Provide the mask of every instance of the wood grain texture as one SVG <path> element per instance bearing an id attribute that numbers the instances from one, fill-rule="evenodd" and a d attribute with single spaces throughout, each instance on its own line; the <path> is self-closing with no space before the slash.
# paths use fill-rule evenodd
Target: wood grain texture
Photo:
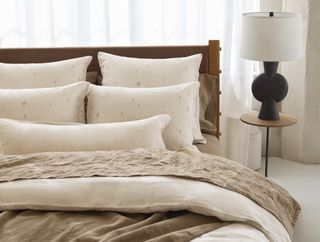
<path id="1" fill-rule="evenodd" d="M 270 128 L 283 127 L 290 126 L 296 123 L 297 123 L 297 119 L 294 117 L 288 114 L 282 113 L 280 113 L 280 118 L 281 119 L 272 121 L 266 120 L 262 120 L 258 118 L 258 112 L 248 112 L 250 113 L 243 114 L 240 119 L 241 119 L 241 121 L 250 125 L 258 126 L 263 127 L 272 127 Z"/>
<path id="2" fill-rule="evenodd" d="M 0 49 L 0 62 L 13 63 L 35 63 L 59 61 L 61 60 L 89 55 L 94 58 L 89 66 L 88 71 L 98 71 L 100 74 L 100 69 L 97 57 L 98 52 L 100 51 L 122 56 L 145 58 L 160 58 L 181 57 L 201 53 L 203 56 L 203 60 L 200 67 L 200 73 L 208 73 L 208 46 L 204 45 L 199 46 L 141 46 L 119 47 L 102 46 L 100 47 L 72 47 L 50 48 L 16 48 Z"/>
<path id="3" fill-rule="evenodd" d="M 216 108 L 217 106 L 216 115 L 216 120 L 217 132 L 215 136 L 219 139 L 221 134 L 220 127 L 220 118 L 221 114 L 220 109 L 220 93 L 221 95 L 220 88 L 220 42 L 217 40 L 209 40 L 208 51 L 209 52 L 208 65 L 209 70 L 208 72 L 209 74 L 217 76 L 216 91 L 218 91 L 218 95 L 216 95 L 216 104 L 217 102 Z"/>

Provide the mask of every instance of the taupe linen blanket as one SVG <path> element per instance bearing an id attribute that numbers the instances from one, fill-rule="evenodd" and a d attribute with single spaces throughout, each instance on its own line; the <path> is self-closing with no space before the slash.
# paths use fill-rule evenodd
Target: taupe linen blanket
<path id="1" fill-rule="evenodd" d="M 185 149 L 178 151 L 171 151 L 165 150 L 161 151 L 138 149 L 137 150 L 96 152 L 50 153 L 31 154 L 18 156 L 2 156 L 0 163 L 0 181 L 11 181 L 21 179 L 44 178 L 92 177 L 93 176 L 137 176 L 160 175 L 169 175 L 193 179 L 214 184 L 241 194 L 249 198 L 276 216 L 285 227 L 290 235 L 293 236 L 294 226 L 300 210 L 300 206 L 288 193 L 288 192 L 273 182 L 246 168 L 234 162 L 218 157 Z"/>
<path id="2" fill-rule="evenodd" d="M 11 242 L 33 241 L 70 242 L 80 241 L 87 242 L 106 241 L 113 242 L 144 241 L 157 242 L 164 241 L 168 242 L 173 241 L 189 241 L 206 233 L 227 225 L 228 223 L 220 221 L 213 217 L 209 217 L 184 211 L 148 214 L 127 214 L 112 212 L 91 211 L 85 212 L 61 212 L 39 211 L 25 210 L 27 211 L 7 211 L 0 214 L 0 241 Z"/>

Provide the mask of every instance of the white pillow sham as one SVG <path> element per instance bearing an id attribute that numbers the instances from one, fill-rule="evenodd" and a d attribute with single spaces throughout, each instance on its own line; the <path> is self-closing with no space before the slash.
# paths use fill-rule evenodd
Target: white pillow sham
<path id="1" fill-rule="evenodd" d="M 31 153 L 50 152 L 87 151 L 116 150 L 141 148 L 152 149 L 165 149 L 165 145 L 162 137 L 162 133 L 170 121 L 170 115 L 160 115 L 146 119 L 129 122 L 100 124 L 92 124 L 88 125 L 84 124 L 64 125 L 40 124 L 17 121 L 6 119 L 0 119 L 0 153 L 7 155 L 14 155 Z"/>
<path id="2" fill-rule="evenodd" d="M 92 59 L 91 55 L 83 57 L 48 63 L 36 63 L 18 64 L 0 63 L 0 88 L 7 89 L 14 89 L 37 88 L 44 88 L 62 86 L 81 81 L 86 81 L 86 74 L 88 66 Z"/>
<path id="3" fill-rule="evenodd" d="M 198 82 L 199 70 L 202 58 L 202 54 L 197 54 L 185 57 L 160 59 L 150 59 L 126 57 L 114 55 L 102 52 L 98 52 L 98 59 L 103 77 L 102 84 L 104 86 L 138 87 L 147 88 L 169 86 L 192 82 Z M 199 120 L 199 95 L 195 96 L 196 116 L 194 117 L 193 132 L 194 143 L 205 143 L 205 140 L 201 132 Z"/>
<path id="4" fill-rule="evenodd" d="M 84 106 L 84 101 L 87 91 L 89 83 L 85 82 L 81 82 L 61 87 L 28 89 L 0 89 L 0 118 L 4 118 L 21 120 L 36 121 L 63 122 L 73 122 L 84 123 L 85 119 Z"/>
<path id="5" fill-rule="evenodd" d="M 90 85 L 88 94 L 87 121 L 89 123 L 118 122 L 135 120 L 161 114 L 170 114 L 171 121 L 164 133 L 164 140 L 167 148 L 172 150 L 184 147 L 192 146 L 193 139 L 192 130 L 195 111 L 194 101 L 199 89 L 199 83 L 188 83 L 174 86 L 154 88 L 136 88 L 114 87 L 105 87 Z"/>
<path id="6" fill-rule="evenodd" d="M 155 59 L 136 58 L 119 56 L 110 54 L 109 53 L 99 52 L 98 57 L 102 75 L 103 75 L 102 85 L 109 86 L 138 87 L 155 87 L 176 85 L 188 82 L 198 82 L 199 70 L 202 58 L 202 54 L 196 54 L 191 56 L 175 58 Z"/>

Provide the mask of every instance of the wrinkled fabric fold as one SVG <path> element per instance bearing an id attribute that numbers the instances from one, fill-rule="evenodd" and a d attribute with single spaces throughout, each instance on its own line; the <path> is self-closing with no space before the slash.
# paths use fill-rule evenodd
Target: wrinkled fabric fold
<path id="1" fill-rule="evenodd" d="M 284 225 L 291 236 L 293 235 L 294 225 L 300 210 L 299 204 L 291 197 L 287 191 L 275 183 L 244 167 L 232 161 L 219 157 L 201 153 L 188 149 L 184 149 L 177 151 L 159 151 L 153 150 L 137 149 L 137 150 L 94 152 L 54 153 L 46 153 L 32 154 L 20 156 L 5 156 L 1 157 L 0 168 L 0 176 L 1 181 L 9 181 L 21 179 L 44 178 L 92 177 L 93 176 L 121 177 L 130 176 L 147 176 L 154 175 L 158 176 L 169 175 L 186 178 L 211 183 L 241 194 L 249 198 L 271 213 L 278 218 L 280 222 Z"/>
<path id="2" fill-rule="evenodd" d="M 0 241 L 12 242 L 25 241 L 49 241 L 53 242 L 66 241 L 72 242 L 79 241 L 91 242 L 102 241 L 116 242 L 137 241 L 148 241 L 152 242 L 163 241 L 189 241 L 206 233 L 222 227 L 231 223 L 222 222 L 213 217 L 209 217 L 184 211 L 147 214 L 128 214 L 112 212 L 98 212 L 94 211 L 80 212 L 63 212 L 37 211 L 28 210 L 24 211 L 7 211 L 0 214 Z"/>

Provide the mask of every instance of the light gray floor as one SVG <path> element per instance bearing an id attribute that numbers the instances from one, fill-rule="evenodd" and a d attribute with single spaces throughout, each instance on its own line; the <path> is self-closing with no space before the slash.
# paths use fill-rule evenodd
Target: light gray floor
<path id="1" fill-rule="evenodd" d="M 294 242 L 320 242 L 320 165 L 309 165 L 290 161 L 279 158 L 269 158 L 269 165 L 268 174 L 269 178 L 273 180 L 288 190 L 293 197 L 300 203 L 302 209 L 296 225 L 296 230 L 294 238 Z M 259 171 L 260 173 L 264 174 L 264 164 L 263 162 L 262 167 Z"/>

